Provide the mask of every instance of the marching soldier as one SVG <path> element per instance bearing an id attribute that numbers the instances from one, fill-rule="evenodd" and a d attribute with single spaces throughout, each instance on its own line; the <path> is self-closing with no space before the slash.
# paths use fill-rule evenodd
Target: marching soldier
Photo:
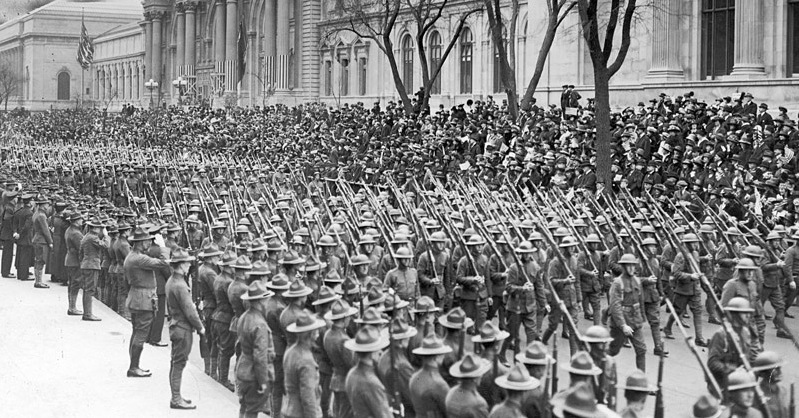
<path id="1" fill-rule="evenodd" d="M 622 267 L 622 273 L 613 280 L 610 291 L 610 300 L 608 310 L 608 315 L 610 319 L 610 332 L 613 339 L 610 344 L 609 352 L 611 356 L 617 355 L 620 351 L 624 342 L 628 339 L 632 344 L 635 351 L 636 367 L 645 372 L 646 346 L 643 335 L 643 326 L 646 315 L 644 308 L 644 296 L 641 281 L 634 273 L 639 261 L 631 254 L 623 254 L 617 263 Z"/>
<path id="2" fill-rule="evenodd" d="M 430 247 L 430 252 L 425 251 L 421 255 L 417 264 L 420 286 L 420 294 L 431 298 L 437 306 L 442 307 L 444 302 L 452 288 L 450 265 L 450 252 L 446 245 L 446 236 L 444 232 L 437 231 L 429 235 Z M 432 253 L 433 262 L 431 262 L 429 253 Z"/>
<path id="3" fill-rule="evenodd" d="M 695 345 L 702 347 L 707 347 L 707 342 L 703 339 L 702 328 L 701 297 L 699 286 L 699 281 L 702 276 L 702 272 L 691 272 L 691 268 L 690 263 L 686 260 L 684 255 L 680 251 L 676 256 L 672 265 L 672 274 L 675 280 L 673 303 L 678 316 L 682 316 L 690 304 L 690 308 L 694 318 L 695 338 Z M 689 255 L 698 260 L 698 239 L 695 234 L 686 234 L 681 241 L 687 248 Z M 674 316 L 670 316 L 664 328 L 664 334 L 667 339 L 674 339 L 671 329 L 674 320 Z"/>
<path id="4" fill-rule="evenodd" d="M 515 250 L 522 265 L 514 263 L 510 266 L 507 272 L 507 307 L 508 317 L 507 328 L 510 333 L 510 339 L 506 340 L 505 345 L 501 351 L 501 357 L 504 361 L 505 349 L 510 348 L 516 352 L 520 349 L 519 327 L 523 326 L 526 337 L 526 341 L 531 342 L 539 339 L 539 330 L 537 326 L 537 315 L 540 310 L 547 312 L 551 309 L 548 304 L 540 267 L 532 257 L 533 247 L 529 241 L 522 241 Z"/>
<path id="5" fill-rule="evenodd" d="M 728 396 L 728 406 L 731 417 L 750 418 L 762 418 L 762 413 L 754 407 L 755 392 L 755 388 L 758 384 L 753 373 L 741 368 L 737 368 L 729 374 L 726 380 L 728 382 L 726 389 Z"/>
<path id="6" fill-rule="evenodd" d="M 486 319 L 488 306 L 494 302 L 489 297 L 485 281 L 485 277 L 488 259 L 481 252 L 481 247 L 485 244 L 485 240 L 477 234 L 470 236 L 466 244 L 469 255 L 465 255 L 458 261 L 456 273 L 456 282 L 461 286 L 460 291 L 456 288 L 454 296 L 460 299 L 461 306 L 469 318 L 474 321 L 476 329 L 481 328 Z M 475 333 L 471 329 L 469 333 Z"/>
<path id="7" fill-rule="evenodd" d="M 603 289 L 601 272 L 605 271 L 604 262 L 606 258 L 601 250 L 602 242 L 597 234 L 592 233 L 586 237 L 585 242 L 591 253 L 579 252 L 577 261 L 583 302 L 582 305 L 584 313 L 586 319 L 593 320 L 594 325 L 601 325 L 601 302 L 600 295 Z"/>
<path id="8" fill-rule="evenodd" d="M 641 278 L 644 298 L 644 310 L 646 314 L 646 319 L 650 326 L 651 333 L 653 338 L 654 352 L 655 356 L 668 356 L 669 353 L 664 346 L 660 325 L 660 308 L 663 295 L 661 294 L 662 282 L 668 279 L 661 268 L 661 264 L 657 256 L 657 242 L 654 238 L 648 237 L 643 240 L 641 245 L 646 257 L 645 261 L 651 274 L 649 277 Z"/>
<path id="9" fill-rule="evenodd" d="M 728 387 L 728 375 L 741 366 L 741 355 L 747 357 L 751 355 L 752 337 L 749 327 L 750 316 L 755 312 L 747 300 L 741 297 L 733 297 L 726 304 L 723 309 L 730 314 L 732 331 L 736 334 L 730 336 L 725 328 L 721 328 L 714 333 L 708 346 L 708 355 L 707 366 L 723 391 Z M 709 384 L 709 389 L 713 395 L 726 399 L 728 394 L 714 394 L 713 386 Z M 741 348 L 743 353 L 738 352 L 736 346 Z"/>
<path id="10" fill-rule="evenodd" d="M 755 359 L 752 363 L 751 371 L 755 373 L 759 381 L 760 387 L 765 396 L 768 415 L 773 418 L 786 418 L 790 417 L 790 404 L 792 395 L 789 387 L 782 383 L 783 379 L 782 367 L 784 366 L 784 362 L 781 356 L 773 351 L 762 351 Z"/>
<path id="11" fill-rule="evenodd" d="M 563 315 L 569 315 L 574 324 L 577 319 L 577 310 L 582 301 L 582 293 L 579 282 L 570 272 L 576 271 L 577 261 L 572 252 L 577 243 L 573 237 L 565 237 L 559 245 L 559 250 L 568 264 L 567 267 L 562 263 L 560 257 L 553 258 L 549 265 L 547 276 L 565 305 L 567 312 L 561 312 L 560 306 L 556 303 L 552 308 L 548 326 L 541 340 L 546 344 L 561 322 Z M 579 349 L 577 337 L 573 331 L 569 330 L 570 353 L 575 354 Z"/>
<path id="12" fill-rule="evenodd" d="M 396 296 L 406 301 L 419 299 L 420 294 L 420 290 L 417 270 L 410 266 L 413 256 L 408 248 L 400 248 L 394 255 L 397 263 L 397 267 L 387 272 L 384 281 L 384 288 L 387 290 L 392 289 Z"/>

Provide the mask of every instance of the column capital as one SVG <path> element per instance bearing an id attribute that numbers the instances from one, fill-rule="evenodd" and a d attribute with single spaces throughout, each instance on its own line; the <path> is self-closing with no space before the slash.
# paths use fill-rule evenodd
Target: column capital
<path id="1" fill-rule="evenodd" d="M 151 19 L 155 21 L 156 20 L 162 20 L 167 16 L 167 12 L 164 10 L 152 10 L 151 12 L 150 10 Z"/>
<path id="2" fill-rule="evenodd" d="M 195 1 L 186 1 L 182 3 L 184 9 L 186 13 L 195 13 L 198 7 L 198 3 Z"/>
<path id="3" fill-rule="evenodd" d="M 177 14 L 184 14 L 186 10 L 186 8 L 185 3 L 177 3 L 175 6 L 176 15 Z"/>

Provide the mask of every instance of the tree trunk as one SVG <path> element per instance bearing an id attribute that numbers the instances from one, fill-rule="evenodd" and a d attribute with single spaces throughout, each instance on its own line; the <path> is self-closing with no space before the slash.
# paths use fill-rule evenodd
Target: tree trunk
<path id="1" fill-rule="evenodd" d="M 597 182 L 604 184 L 607 192 L 612 191 L 611 154 L 610 108 L 609 99 L 609 80 L 607 69 L 596 66 L 594 66 L 595 102 L 595 111 L 596 133 L 595 145 L 596 149 L 596 168 Z"/>
<path id="2" fill-rule="evenodd" d="M 413 107 L 410 99 L 407 93 L 404 83 L 400 74 L 394 53 L 392 44 L 389 37 L 390 35 L 387 34 L 383 36 L 385 49 L 383 51 L 388 59 L 389 64 L 392 72 L 392 77 L 397 91 L 401 99 L 405 111 L 407 115 L 411 115 L 413 112 Z"/>
<path id="3" fill-rule="evenodd" d="M 526 90 L 521 103 L 521 106 L 524 111 L 529 111 L 532 107 L 532 100 L 537 89 L 537 86 L 540 81 L 547 58 L 554 40 L 557 29 L 556 20 L 557 20 L 557 16 L 553 19 L 551 16 L 546 30 L 544 38 L 540 47 L 534 71 Z"/>

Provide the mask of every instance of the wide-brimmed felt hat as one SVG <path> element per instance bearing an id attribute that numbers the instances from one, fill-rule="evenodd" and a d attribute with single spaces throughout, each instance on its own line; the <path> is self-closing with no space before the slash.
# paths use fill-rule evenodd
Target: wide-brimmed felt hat
<path id="1" fill-rule="evenodd" d="M 474 321 L 470 318 L 467 317 L 465 312 L 461 307 L 457 307 L 452 309 L 444 315 L 438 318 L 438 322 L 446 328 L 455 329 L 469 328 L 474 325 Z"/>
<path id="2" fill-rule="evenodd" d="M 268 290 L 265 285 L 262 281 L 256 280 L 251 283 L 248 287 L 247 293 L 242 294 L 240 297 L 243 300 L 253 300 L 264 299 L 273 296 L 274 292 Z"/>
<path id="3" fill-rule="evenodd" d="M 325 268 L 327 264 L 323 262 L 320 262 L 311 257 L 306 258 L 306 263 L 304 267 L 304 271 L 308 272 L 312 272 L 319 271 Z M 331 272 L 335 272 L 335 270 L 331 270 Z"/>
<path id="4" fill-rule="evenodd" d="M 351 316 L 352 316 L 358 313 L 358 309 L 349 305 L 345 300 L 339 298 L 333 301 L 330 307 L 329 311 L 324 314 L 324 318 L 327 320 L 336 320 Z"/>
<path id="5" fill-rule="evenodd" d="M 327 286 L 322 286 L 319 288 L 317 300 L 312 303 L 312 305 L 316 306 L 332 302 L 341 298 L 341 296 L 335 293 L 333 289 Z"/>
<path id="6" fill-rule="evenodd" d="M 418 334 L 417 328 L 411 326 L 405 321 L 401 318 L 398 317 L 391 321 L 389 328 L 389 332 L 393 340 L 401 340 L 410 338 Z"/>
<path id="7" fill-rule="evenodd" d="M 388 323 L 388 320 L 383 317 L 379 310 L 374 307 L 369 307 L 363 314 L 360 318 L 355 319 L 355 322 L 359 324 L 372 325 L 382 325 Z"/>
<path id="8" fill-rule="evenodd" d="M 318 316 L 305 309 L 303 309 L 297 316 L 294 322 L 290 324 L 286 327 L 286 331 L 290 333 L 300 333 L 312 331 L 324 327 L 326 324 L 324 320 L 317 317 Z"/>
<path id="9" fill-rule="evenodd" d="M 253 266 L 249 258 L 249 257 L 242 255 L 237 257 L 235 261 L 229 265 L 235 269 L 247 270 L 251 270 Z"/>
<path id="10" fill-rule="evenodd" d="M 553 412 L 556 416 L 563 417 L 565 411 L 575 416 L 583 418 L 604 418 L 604 414 L 599 410 L 593 389 L 587 382 L 580 382 L 565 391 L 565 396 L 552 398 L 551 402 L 553 406 Z"/>
<path id="11" fill-rule="evenodd" d="M 196 258 L 188 253 L 185 249 L 178 247 L 172 253 L 170 259 L 165 261 L 171 264 L 173 263 L 188 262 L 194 261 Z"/>
<path id="12" fill-rule="evenodd" d="M 720 404 L 719 400 L 712 396 L 703 393 L 694 404 L 692 410 L 691 418 L 720 418 L 727 408 Z"/>
<path id="13" fill-rule="evenodd" d="M 138 227 L 133 231 L 133 236 L 129 238 L 129 242 L 149 241 L 154 239 L 155 238 L 146 231 L 140 227 Z"/>
<path id="14" fill-rule="evenodd" d="M 570 373 L 581 375 L 598 375 L 602 373 L 601 369 L 595 365 L 589 353 L 585 351 L 579 351 L 573 355 L 569 364 L 565 364 L 561 366 L 562 368 Z"/>
<path id="15" fill-rule="evenodd" d="M 441 355 L 453 352 L 451 347 L 444 344 L 442 339 L 438 338 L 432 331 L 430 334 L 424 337 L 420 346 L 412 350 L 412 353 L 419 356 Z"/>
<path id="16" fill-rule="evenodd" d="M 296 265 L 305 264 L 305 258 L 300 256 L 300 255 L 293 251 L 291 251 L 284 254 L 283 258 L 279 260 L 279 263 L 285 265 Z"/>
<path id="17" fill-rule="evenodd" d="M 292 298 L 296 298 L 305 296 L 310 295 L 314 290 L 307 286 L 300 280 L 294 280 L 286 291 L 282 293 L 283 297 Z"/>
<path id="18" fill-rule="evenodd" d="M 485 359 L 479 357 L 473 353 L 467 353 L 462 359 L 454 363 L 450 368 L 450 376 L 457 378 L 476 378 L 481 376 L 491 369 L 491 362 Z"/>
<path id="19" fill-rule="evenodd" d="M 534 341 L 528 345 L 525 351 L 516 355 L 517 362 L 518 361 L 525 364 L 534 365 L 545 365 L 554 363 L 554 358 L 548 354 L 546 346 L 541 341 Z"/>
<path id="20" fill-rule="evenodd" d="M 635 369 L 626 379 L 625 383 L 617 386 L 618 389 L 624 390 L 628 390 L 647 393 L 656 391 L 657 387 L 650 385 L 647 377 L 644 372 L 639 369 Z"/>
<path id="21" fill-rule="evenodd" d="M 355 352 L 374 352 L 379 351 L 385 348 L 389 345 L 389 339 L 382 336 L 377 327 L 369 325 L 364 325 L 359 329 L 354 338 L 345 341 L 344 346 L 349 350 Z"/>
<path id="22" fill-rule="evenodd" d="M 530 375 L 525 366 L 520 363 L 513 365 L 508 373 L 504 375 L 496 377 L 494 380 L 497 385 L 498 386 L 507 390 L 520 391 L 529 391 L 538 388 L 541 384 L 539 380 L 531 376 Z"/>
<path id="23" fill-rule="evenodd" d="M 420 313 L 437 312 L 441 310 L 429 296 L 421 296 L 416 302 L 415 306 L 409 311 L 413 314 Z"/>
<path id="24" fill-rule="evenodd" d="M 380 288 L 376 287 L 372 287 L 364 298 L 363 300 L 364 306 L 371 306 L 380 304 L 386 301 L 387 296 Z"/>
<path id="25" fill-rule="evenodd" d="M 266 285 L 268 288 L 276 290 L 286 290 L 290 288 L 291 284 L 287 276 L 283 273 L 279 273 L 274 275 L 270 281 Z"/>
<path id="26" fill-rule="evenodd" d="M 500 329 L 495 325 L 491 322 L 485 321 L 481 327 L 478 334 L 472 337 L 472 341 L 475 343 L 487 343 L 492 342 L 501 341 L 509 337 L 510 333 L 506 331 Z"/>
<path id="27" fill-rule="evenodd" d="M 200 253 L 197 255 L 200 257 L 208 257 L 219 256 L 225 253 L 221 250 L 219 248 L 216 244 L 212 243 L 211 244 L 202 249 Z"/>
<path id="28" fill-rule="evenodd" d="M 247 276 L 268 276 L 271 272 L 268 265 L 262 261 L 259 260 L 252 264 L 252 269 L 244 273 Z"/>

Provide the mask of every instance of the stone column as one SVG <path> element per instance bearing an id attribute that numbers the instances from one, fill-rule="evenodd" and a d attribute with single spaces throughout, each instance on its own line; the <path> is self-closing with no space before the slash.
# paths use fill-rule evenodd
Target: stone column
<path id="1" fill-rule="evenodd" d="M 144 48 L 145 55 L 144 58 L 145 72 L 146 70 L 145 77 L 146 79 L 150 79 L 152 74 L 152 53 L 151 49 L 152 45 L 152 27 L 153 23 L 151 17 L 151 12 L 144 12 L 145 21 L 139 24 L 144 28 L 145 45 Z"/>
<path id="2" fill-rule="evenodd" d="M 189 81 L 191 82 L 191 77 L 195 74 L 194 70 L 195 64 L 196 30 L 195 21 L 196 15 L 195 15 L 197 4 L 194 2 L 185 2 L 185 41 L 184 64 L 186 67 L 185 75 L 189 76 Z"/>
<path id="3" fill-rule="evenodd" d="M 277 1 L 276 34 L 276 75 L 277 89 L 284 90 L 288 88 L 288 66 L 290 43 L 289 8 L 290 0 Z"/>
<path id="4" fill-rule="evenodd" d="M 184 75 L 185 51 L 185 10 L 183 2 L 176 5 L 176 16 L 175 20 L 177 44 L 176 48 L 175 63 L 178 77 Z"/>
<path id="5" fill-rule="evenodd" d="M 735 5 L 734 63 L 731 75 L 740 78 L 756 78 L 765 77 L 765 66 L 763 60 L 763 49 L 764 45 L 763 38 L 763 2 L 755 0 L 736 0 Z"/>
<path id="6" fill-rule="evenodd" d="M 225 16 L 225 5 L 224 0 L 215 0 L 215 9 L 214 54 L 214 61 L 219 62 L 224 61 L 225 57 L 225 27 L 226 23 Z"/>
<path id="7" fill-rule="evenodd" d="M 122 100 L 124 94 L 124 90 L 123 85 L 124 76 L 121 63 L 115 64 L 116 80 L 115 78 L 116 84 L 115 88 L 116 94 L 116 101 Z"/>
<path id="8" fill-rule="evenodd" d="M 659 79 L 657 81 L 682 80 L 684 75 L 680 60 L 680 26 L 679 22 L 680 0 L 654 0 L 653 9 L 653 27 L 651 43 L 651 66 L 647 75 L 647 79 Z"/>
<path id="9" fill-rule="evenodd" d="M 97 68 L 95 70 L 93 86 L 93 93 L 92 97 L 96 100 L 100 100 L 100 89 L 101 81 L 100 83 L 101 73 L 101 69 Z"/>
<path id="10" fill-rule="evenodd" d="M 303 36 L 305 28 L 303 12 L 305 8 L 305 3 L 316 3 L 314 2 L 307 2 L 303 0 L 294 0 L 294 45 L 292 57 L 292 72 L 291 76 L 293 79 L 293 88 L 298 89 L 302 87 L 301 76 L 302 78 L 302 66 Z"/>
<path id="11" fill-rule="evenodd" d="M 103 82 L 104 76 L 104 70 L 102 66 L 98 68 L 97 75 L 97 86 L 96 90 L 97 92 L 96 94 L 97 100 L 102 101 L 104 98 L 104 80 Z"/>
<path id="12" fill-rule="evenodd" d="M 151 55 L 152 62 L 151 77 L 154 80 L 161 83 L 162 63 L 162 51 L 161 46 L 162 24 L 163 12 L 158 11 L 153 13 Z"/>
<path id="13" fill-rule="evenodd" d="M 263 24 L 264 38 L 264 73 L 263 78 L 266 83 L 275 83 L 275 66 L 276 44 L 277 31 L 276 18 L 277 0 L 265 0 L 264 9 L 264 20 Z"/>

